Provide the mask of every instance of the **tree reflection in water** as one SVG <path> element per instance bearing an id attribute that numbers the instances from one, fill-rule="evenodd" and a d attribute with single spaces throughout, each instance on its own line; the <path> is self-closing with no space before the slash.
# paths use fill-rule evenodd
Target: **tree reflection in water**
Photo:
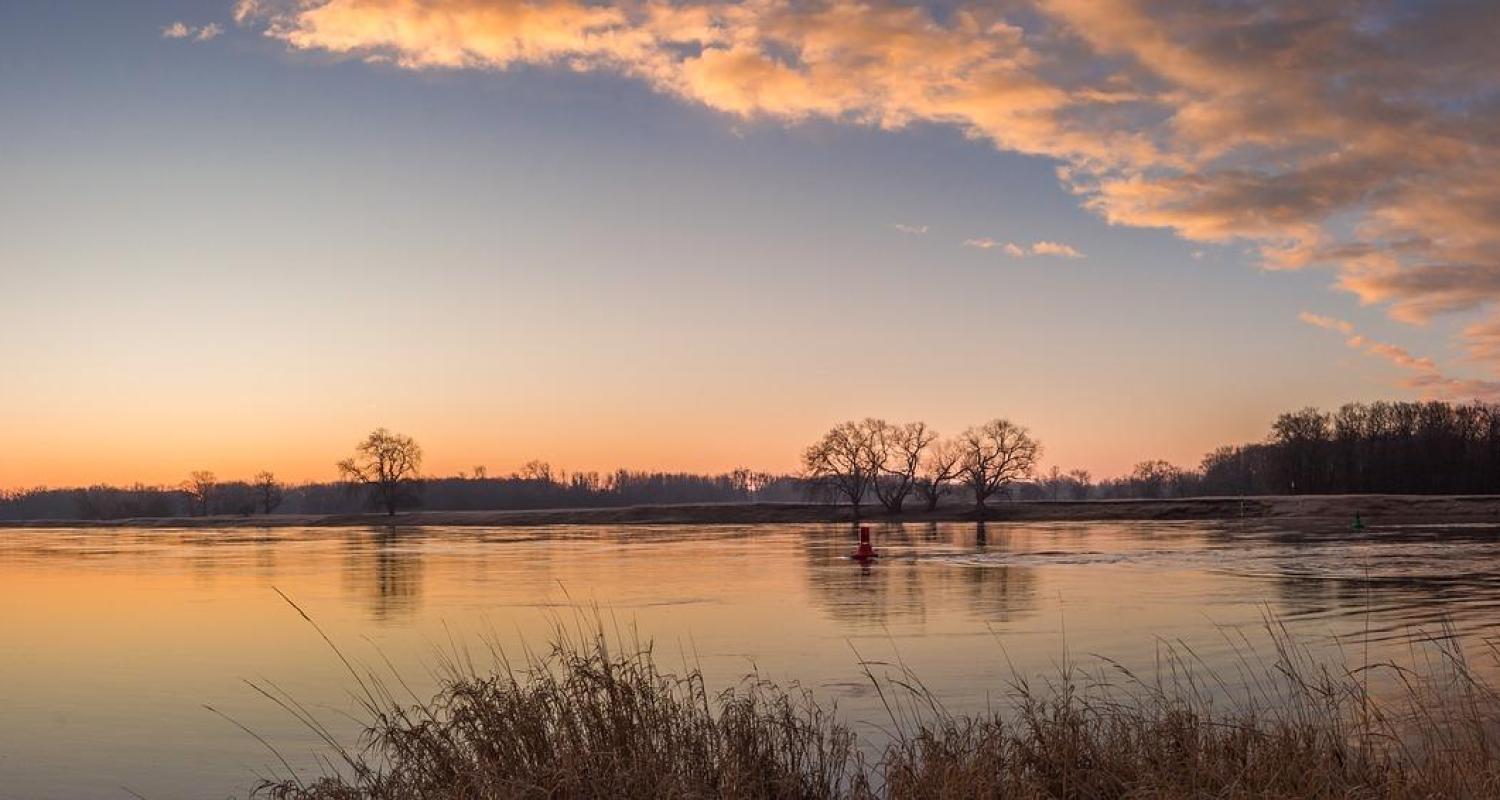
<path id="1" fill-rule="evenodd" d="M 881 558 L 863 565 L 848 557 L 858 539 L 857 527 L 829 535 L 810 535 L 803 541 L 811 599 L 818 608 L 842 623 L 859 626 L 881 626 L 906 623 L 921 624 L 938 614 L 954 614 L 1004 622 L 1037 609 L 1035 568 L 997 562 L 980 565 L 948 563 L 921 557 L 917 553 L 997 553 L 1008 548 L 1008 535 L 982 523 L 929 523 L 872 525 L 872 537 Z"/>
<path id="2" fill-rule="evenodd" d="M 423 584 L 422 531 L 391 526 L 351 533 L 346 540 L 342 579 L 346 591 L 362 598 L 368 605 L 371 616 L 377 620 L 384 621 L 409 615 L 420 606 Z"/>

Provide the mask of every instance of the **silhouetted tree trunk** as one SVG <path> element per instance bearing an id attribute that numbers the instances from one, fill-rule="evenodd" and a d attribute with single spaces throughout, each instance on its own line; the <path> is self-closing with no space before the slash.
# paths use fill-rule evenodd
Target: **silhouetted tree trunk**
<path id="1" fill-rule="evenodd" d="M 982 426 L 971 428 L 960 437 L 964 453 L 961 468 L 967 486 L 973 494 L 976 513 L 982 517 L 987 511 L 986 500 L 1014 481 L 1031 474 L 1040 454 L 1040 445 L 1031 437 L 1026 429 L 1003 419 L 996 419 Z"/>
<path id="2" fill-rule="evenodd" d="M 379 503 L 390 516 L 394 516 L 401 503 L 409 498 L 417 484 L 422 455 L 421 448 L 409 437 L 392 433 L 382 428 L 373 432 L 356 447 L 356 457 L 339 462 L 338 469 L 346 480 L 370 487 Z"/>

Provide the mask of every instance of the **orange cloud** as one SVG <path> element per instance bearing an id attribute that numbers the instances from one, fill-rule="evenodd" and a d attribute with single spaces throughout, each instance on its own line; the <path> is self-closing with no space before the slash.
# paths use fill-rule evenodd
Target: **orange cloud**
<path id="1" fill-rule="evenodd" d="M 1368 354 L 1383 358 L 1400 367 L 1424 371 L 1432 371 L 1436 369 L 1435 362 L 1428 358 L 1414 356 L 1404 348 L 1387 343 L 1371 340 L 1359 335 L 1352 335 L 1346 340 L 1346 344 L 1353 348 L 1362 350 Z"/>
<path id="2" fill-rule="evenodd" d="M 1037 241 L 1031 246 L 1030 251 L 1032 255 L 1052 256 L 1075 259 L 1080 259 L 1085 257 L 1083 253 L 1069 245 L 1050 241 Z"/>
<path id="3" fill-rule="evenodd" d="M 1038 241 L 1028 246 L 1009 242 L 1002 242 L 986 237 L 966 240 L 963 245 L 986 250 L 997 248 L 1012 258 L 1022 258 L 1032 256 L 1050 256 L 1077 259 L 1085 258 L 1084 254 L 1070 245 L 1048 241 Z"/>
<path id="4" fill-rule="evenodd" d="M 1343 320 L 1303 311 L 1298 318 L 1307 324 L 1344 335 L 1346 346 L 1385 360 L 1396 366 L 1417 373 L 1399 381 L 1403 387 L 1422 390 L 1426 395 L 1451 399 L 1482 399 L 1490 401 L 1500 400 L 1500 382 L 1458 378 L 1443 374 L 1432 359 L 1416 356 L 1399 346 L 1370 339 L 1355 332 L 1353 324 Z"/>
<path id="5" fill-rule="evenodd" d="M 1500 3 L 1461 2 L 1393 8 L 1378 2 L 1155 3 L 1144 0 L 1021 0 L 1007 4 L 962 3 L 938 15 L 921 6 L 862 0 L 586 3 L 557 0 L 238 0 L 233 16 L 294 48 L 386 60 L 408 69 L 504 69 L 520 63 L 617 72 L 641 79 L 657 90 L 734 115 L 792 121 L 818 117 L 896 128 L 917 121 L 952 125 L 1007 150 L 1055 159 L 1064 184 L 1112 224 L 1166 228 L 1191 241 L 1253 244 L 1268 268 L 1293 269 L 1322 265 L 1338 272 L 1336 286 L 1411 323 L 1439 314 L 1494 307 L 1500 295 L 1500 48 L 1493 47 Z M 1474 355 L 1500 365 L 1500 349 L 1470 331 L 1462 334 Z M 1075 256 L 1064 244 L 1040 243 L 1053 255 Z"/>
<path id="6" fill-rule="evenodd" d="M 1304 311 L 1299 314 L 1299 319 L 1304 323 L 1327 330 L 1333 331 L 1345 336 L 1345 342 L 1349 347 L 1386 360 L 1399 367 L 1426 372 L 1436 371 L 1436 364 L 1429 358 L 1414 356 L 1404 348 L 1391 344 L 1370 339 L 1355 332 L 1353 324 L 1344 320 L 1319 315 Z"/>
<path id="7" fill-rule="evenodd" d="M 1491 402 L 1500 402 L 1500 381 L 1494 381 L 1454 378 L 1435 373 L 1425 373 L 1406 379 L 1403 383 L 1406 387 L 1421 390 L 1429 397 L 1455 399 L 1473 399 Z"/>
<path id="8" fill-rule="evenodd" d="M 1467 344 L 1467 350 L 1470 357 L 1474 360 L 1492 363 L 1500 362 L 1500 321 L 1493 320 L 1474 324 L 1466 327 L 1463 332 L 1463 336 Z"/>
<path id="9" fill-rule="evenodd" d="M 1304 311 L 1299 314 L 1299 319 L 1305 323 L 1321 328 L 1338 332 L 1347 336 L 1353 333 L 1354 329 L 1352 323 L 1338 319 L 1319 315 Z"/>
<path id="10" fill-rule="evenodd" d="M 211 23 L 200 26 L 192 26 L 180 21 L 176 21 L 164 27 L 161 32 L 162 38 L 182 40 L 190 39 L 194 41 L 203 42 L 210 41 L 225 32 L 223 26 L 217 23 Z"/>

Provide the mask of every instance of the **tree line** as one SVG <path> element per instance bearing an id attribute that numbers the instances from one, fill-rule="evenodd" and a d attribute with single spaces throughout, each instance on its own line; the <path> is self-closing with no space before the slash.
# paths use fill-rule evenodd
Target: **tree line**
<path id="1" fill-rule="evenodd" d="M 1278 416 L 1263 441 L 1215 448 L 1193 469 L 1157 459 L 1141 461 L 1127 475 L 1096 481 L 1087 470 L 1039 469 L 1042 445 L 1023 427 L 999 418 L 946 438 L 921 421 L 897 424 L 874 418 L 838 424 L 802 452 L 800 475 L 780 475 L 741 469 L 716 475 L 620 470 L 605 473 L 556 471 L 545 461 L 532 461 L 507 476 L 491 477 L 482 465 L 448 478 L 421 476 L 422 449 L 409 437 L 377 429 L 357 445 L 354 456 L 338 463 L 339 481 L 286 485 L 266 470 L 247 480 L 222 481 L 209 471 L 193 471 L 180 485 L 35 489 L 0 493 L 0 519 L 106 519 L 227 514 L 327 514 L 420 507 L 438 510 L 495 510 L 688 503 L 791 502 L 808 499 L 851 504 L 858 510 L 871 503 L 897 514 L 915 504 L 930 511 L 945 502 L 969 503 L 980 512 L 997 499 L 1066 500 L 1334 493 L 1500 494 L 1500 404 L 1383 401 L 1347 404 L 1330 413 L 1310 407 Z"/>
<path id="2" fill-rule="evenodd" d="M 1263 441 L 1219 447 L 1206 455 L 1195 469 L 1183 469 L 1161 460 L 1142 461 L 1127 475 L 1087 487 L 1087 496 L 1104 499 L 1209 496 L 1311 494 L 1500 494 L 1500 404 L 1433 401 L 1379 401 L 1346 404 L 1331 412 L 1311 407 L 1278 415 Z"/>
<path id="3" fill-rule="evenodd" d="M 1483 494 L 1500 492 L 1500 404 L 1431 402 L 1350 403 L 1328 413 L 1311 407 L 1279 416 L 1265 442 L 1221 448 L 1207 455 L 1192 478 L 1194 491 L 1204 494 L 1335 494 L 1354 493 Z"/>
<path id="4" fill-rule="evenodd" d="M 1036 469 L 1041 447 L 1025 429 L 1001 418 L 945 440 L 922 422 L 894 425 L 874 418 L 837 425 L 803 453 L 803 471 L 815 492 L 859 507 L 869 496 L 891 513 L 900 513 L 908 496 L 916 495 L 927 509 L 935 508 L 946 494 L 960 495 L 981 512 L 992 497 L 1026 500 L 1146 499 L 1202 496 L 1383 493 L 1406 494 L 1500 494 L 1500 404 L 1380 401 L 1346 404 L 1331 413 L 1311 407 L 1278 415 L 1263 441 L 1219 447 L 1205 456 L 1196 468 L 1183 468 L 1161 459 L 1142 460 L 1126 475 L 1095 481 L 1087 470 Z"/>
<path id="5" fill-rule="evenodd" d="M 221 480 L 211 471 L 193 471 L 178 486 L 97 486 L 77 488 L 40 488 L 0 493 L 0 519 L 112 519 L 220 515 L 248 516 L 273 513 L 319 515 L 421 508 L 436 510 L 507 510 L 625 506 L 680 503 L 795 502 L 806 496 L 799 478 L 741 469 L 711 475 L 619 469 L 610 472 L 557 470 L 545 461 L 533 460 L 509 475 L 491 477 L 482 465 L 442 478 L 421 475 L 422 449 L 409 437 L 379 429 L 358 443 L 353 456 L 335 464 L 340 480 L 286 485 L 266 470 L 249 480 Z"/>

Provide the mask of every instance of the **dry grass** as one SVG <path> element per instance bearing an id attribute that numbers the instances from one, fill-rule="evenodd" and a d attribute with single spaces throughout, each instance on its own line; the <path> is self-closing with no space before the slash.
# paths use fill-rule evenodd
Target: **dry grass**
<path id="1" fill-rule="evenodd" d="M 950 715 L 907 669 L 876 676 L 874 663 L 864 669 L 887 706 L 890 741 L 877 758 L 865 759 L 852 732 L 804 691 L 786 690 L 752 675 L 734 689 L 713 694 L 695 668 L 676 675 L 662 671 L 649 646 L 620 646 L 632 637 L 606 636 L 596 622 L 567 629 L 560 625 L 552 648 L 515 668 L 497 653 L 494 668 L 479 670 L 465 654 L 447 658 L 436 697 L 399 703 L 382 681 L 351 668 L 372 721 L 358 753 L 340 749 L 313 718 L 283 694 L 265 693 L 321 733 L 342 761 L 315 783 L 286 778 L 257 787 L 256 796 L 302 800 L 441 798 L 970 798 L 1500 798 L 1500 759 L 1495 748 L 1500 699 L 1470 668 L 1449 632 L 1425 640 L 1421 669 L 1384 663 L 1335 672 L 1320 666 L 1275 621 L 1268 621 L 1276 651 L 1263 659 L 1245 642 L 1234 684 L 1220 680 L 1186 648 L 1164 646 L 1155 674 L 1148 680 L 1109 662 L 1089 673 L 1067 663 L 1042 686 L 1015 678 L 1006 707 L 981 715 Z"/>

